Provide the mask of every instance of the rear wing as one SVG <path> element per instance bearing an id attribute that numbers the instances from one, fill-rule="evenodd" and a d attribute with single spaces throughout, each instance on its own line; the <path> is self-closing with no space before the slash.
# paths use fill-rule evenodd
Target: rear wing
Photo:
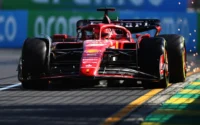
<path id="1" fill-rule="evenodd" d="M 125 27 L 132 33 L 138 33 L 154 29 L 156 29 L 157 26 L 160 26 L 160 20 L 156 19 L 133 19 L 135 20 L 131 19 L 120 19 L 118 20 L 111 20 L 111 23 Z M 91 24 L 95 24 L 102 23 L 102 20 L 79 20 L 76 25 L 77 27 L 78 28 L 82 26 L 85 26 Z"/>

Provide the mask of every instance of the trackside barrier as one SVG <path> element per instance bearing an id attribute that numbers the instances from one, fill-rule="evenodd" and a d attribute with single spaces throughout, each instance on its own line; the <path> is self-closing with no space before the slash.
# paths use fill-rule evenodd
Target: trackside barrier
<path id="1" fill-rule="evenodd" d="M 37 36 L 41 34 L 45 34 L 50 35 L 60 33 L 65 33 L 69 35 L 76 35 L 76 23 L 78 20 L 85 19 L 102 19 L 103 13 L 101 12 L 96 12 L 95 10 L 91 12 L 80 12 L 62 11 L 29 11 L 28 20 L 29 18 L 28 27 L 28 36 Z M 110 14 L 111 18 L 117 18 L 117 12 L 113 12 L 115 13 Z"/>
<path id="2" fill-rule="evenodd" d="M 76 35 L 76 30 L 75 25 L 77 20 L 84 19 L 102 19 L 102 12 L 81 12 L 59 11 L 4 11 L 0 11 L 0 48 L 18 48 L 22 47 L 25 38 L 28 37 L 39 36 L 40 34 L 44 34 L 51 35 L 55 33 L 65 33 L 71 35 Z M 116 19 L 118 15 L 118 17 L 122 19 L 133 18 L 131 19 L 148 18 L 157 18 L 161 20 L 162 34 L 169 34 L 171 33 L 180 34 L 184 36 L 186 40 L 187 52 L 192 52 L 192 53 L 197 51 L 197 47 L 200 48 L 200 46 L 197 42 L 197 38 L 200 37 L 197 33 L 200 26 L 196 24 L 198 23 L 196 19 L 200 19 L 200 16 L 195 13 L 178 13 L 160 12 L 162 13 L 150 12 L 120 11 L 118 14 L 117 12 L 110 14 L 112 19 Z M 199 27 L 197 30 L 197 26 Z"/>
<path id="3" fill-rule="evenodd" d="M 181 1 L 173 0 L 20 0 L 20 2 L 16 2 L 16 0 L 3 0 L 3 3 L 2 8 L 5 9 L 16 9 L 35 10 L 58 10 L 67 11 L 65 10 L 71 11 L 75 10 L 76 11 L 93 11 L 95 7 L 96 8 L 103 7 L 114 7 L 118 9 L 119 10 L 132 10 L 147 11 L 151 10 L 152 11 L 159 11 L 182 12 L 186 12 L 188 4 L 188 0 L 179 0 Z"/>
<path id="4" fill-rule="evenodd" d="M 21 47 L 24 40 L 27 36 L 27 31 L 28 15 L 28 11 L 0 11 L 0 48 L 19 48 Z"/>
<path id="5" fill-rule="evenodd" d="M 21 48 L 25 39 L 28 37 L 40 36 L 42 34 L 46 34 L 50 36 L 51 35 L 57 33 L 64 33 L 70 35 L 76 35 L 76 22 L 81 19 L 102 19 L 102 12 L 80 12 L 60 11 L 10 11 L 0 11 L 0 48 Z M 111 17 L 115 17 L 116 18 L 118 14 L 114 12 Z"/>

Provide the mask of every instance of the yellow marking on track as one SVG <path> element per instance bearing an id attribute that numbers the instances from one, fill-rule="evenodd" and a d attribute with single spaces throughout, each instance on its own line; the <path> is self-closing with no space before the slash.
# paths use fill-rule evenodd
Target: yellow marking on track
<path id="1" fill-rule="evenodd" d="M 196 90 L 188 89 L 184 89 L 182 90 L 177 94 L 200 94 L 200 90 Z"/>
<path id="2" fill-rule="evenodd" d="M 150 98 L 157 94 L 164 89 L 154 89 L 144 95 L 133 101 L 126 106 L 118 112 L 110 117 L 106 119 L 102 125 L 109 125 L 114 124 L 114 123 L 119 121 L 129 113 L 133 110 L 135 109 L 146 101 Z"/>
<path id="3" fill-rule="evenodd" d="M 192 82 L 189 84 L 194 85 L 200 85 L 200 82 Z"/>
<path id="4" fill-rule="evenodd" d="M 164 103 L 168 104 L 170 103 L 171 104 L 187 104 L 191 103 L 200 104 L 200 100 L 199 100 L 192 98 L 171 98 Z M 195 101 L 195 102 L 194 103 L 194 101 Z"/>
<path id="5" fill-rule="evenodd" d="M 164 125 L 162 123 L 152 122 L 144 122 L 140 125 Z"/>
<path id="6" fill-rule="evenodd" d="M 183 110 L 173 109 L 159 109 L 155 110 L 152 114 L 164 114 L 168 115 L 166 114 L 181 115 L 194 116 L 198 116 L 200 115 L 200 111 Z M 169 99 L 164 103 L 167 104 L 190 104 L 188 103 L 196 104 L 200 104 L 200 99 L 186 98 L 173 98 L 173 97 Z M 174 124 L 158 122 L 145 122 L 145 121 L 140 124 L 141 125 L 183 125 L 181 124 Z M 184 90 L 182 90 L 177 94 L 200 94 L 200 90 L 182 89 Z M 187 73 L 187 77 L 192 75 L 196 73 L 199 73 L 199 71 L 195 72 L 189 72 Z M 200 83 L 198 82 L 192 82 L 189 84 L 194 85 L 200 85 Z M 183 124 L 186 125 L 191 125 L 189 124 Z"/>
<path id="7" fill-rule="evenodd" d="M 175 124 L 165 123 L 151 122 L 144 122 L 139 125 L 184 125 L 182 124 Z M 183 124 L 186 125 L 192 125 L 190 124 Z M 196 125 L 195 123 L 194 125 Z"/>
<path id="8" fill-rule="evenodd" d="M 187 110 L 183 109 L 185 110 L 181 109 L 158 109 L 151 114 L 163 114 L 165 115 L 170 114 L 177 115 L 192 116 L 199 116 L 200 114 L 200 110 Z"/>
<path id="9" fill-rule="evenodd" d="M 170 82 L 167 86 L 168 87 L 172 85 Z"/>
<path id="10" fill-rule="evenodd" d="M 137 108 L 137 107 L 141 105 L 152 97 L 159 93 L 159 92 L 163 90 L 164 89 L 154 89 L 152 90 L 139 98 L 133 101 L 123 108 L 118 112 L 114 114 L 110 117 L 109 117 L 101 124 L 104 125 L 111 125 L 119 121 L 129 113 L 133 110 Z M 140 125 L 162 125 L 160 124 L 162 123 L 147 122 L 145 122 Z M 194 74 L 199 72 L 199 71 L 197 72 L 188 72 L 186 76 L 190 76 Z M 162 124 L 163 125 L 176 125 L 174 124 Z M 175 103 L 181 104 L 180 103 L 181 101 L 179 101 Z M 169 101 L 166 103 L 170 103 L 174 101 Z M 190 102 L 194 101 L 194 99 L 189 101 Z M 169 84 L 168 87 L 172 85 L 173 84 Z"/>

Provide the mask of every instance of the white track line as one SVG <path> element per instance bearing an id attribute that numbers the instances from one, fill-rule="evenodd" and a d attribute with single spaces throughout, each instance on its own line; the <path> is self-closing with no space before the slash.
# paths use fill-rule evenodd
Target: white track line
<path id="1" fill-rule="evenodd" d="M 1 88 L 0 87 L 0 91 L 6 90 L 12 88 L 16 87 L 21 86 L 21 83 L 17 83 L 15 84 Z"/>

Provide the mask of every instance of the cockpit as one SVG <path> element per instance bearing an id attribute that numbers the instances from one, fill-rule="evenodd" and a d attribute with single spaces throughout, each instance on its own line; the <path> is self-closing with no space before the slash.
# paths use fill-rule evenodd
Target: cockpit
<path id="1" fill-rule="evenodd" d="M 80 40 L 87 40 L 91 39 L 102 40 L 108 39 L 109 40 L 120 40 L 124 39 L 129 40 L 131 37 L 131 33 L 125 28 L 121 26 L 119 26 L 112 24 L 94 24 L 96 25 L 91 25 L 85 26 L 79 29 L 78 30 L 78 34 L 77 38 Z"/>

